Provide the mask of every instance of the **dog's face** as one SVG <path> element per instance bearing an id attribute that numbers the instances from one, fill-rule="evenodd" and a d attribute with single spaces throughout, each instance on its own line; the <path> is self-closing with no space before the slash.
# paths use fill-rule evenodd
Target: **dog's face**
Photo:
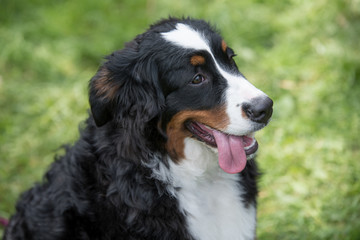
<path id="1" fill-rule="evenodd" d="M 243 170 L 247 160 L 252 158 L 258 147 L 257 143 L 253 136 L 254 132 L 264 127 L 268 122 L 272 114 L 272 100 L 261 91 L 248 82 L 238 69 L 233 59 L 234 52 L 216 32 L 206 22 L 195 20 L 182 20 L 172 19 L 155 24 L 145 33 L 139 36 L 122 50 L 108 57 L 109 61 L 102 66 L 96 76 L 92 79 L 90 87 L 90 101 L 93 115 L 98 127 L 110 121 L 120 122 L 120 128 L 135 128 L 138 134 L 152 133 L 156 131 L 163 132 L 166 137 L 164 144 L 166 150 L 174 161 L 180 161 L 186 159 L 185 144 L 187 138 L 197 139 L 199 147 L 215 149 L 218 154 L 219 164 L 222 169 L 229 173 L 236 173 Z M 150 141 L 152 136 L 143 136 Z M 149 132 L 149 128 L 157 129 Z"/>

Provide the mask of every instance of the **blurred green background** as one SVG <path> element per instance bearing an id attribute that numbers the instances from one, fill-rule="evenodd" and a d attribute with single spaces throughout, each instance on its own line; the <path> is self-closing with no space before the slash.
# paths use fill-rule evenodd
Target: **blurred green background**
<path id="1" fill-rule="evenodd" d="M 281 1 L 269 0 L 200 0 L 167 1 L 163 0 L 89 0 L 0 0 L 0 216 L 9 217 L 14 211 L 14 205 L 19 194 L 41 178 L 55 154 L 62 154 L 58 149 L 62 144 L 75 141 L 78 136 L 78 125 L 87 117 L 87 83 L 97 69 L 103 57 L 117 49 L 143 31 L 156 20 L 169 16 L 190 16 L 208 20 L 218 27 L 226 41 L 237 53 L 236 61 L 240 69 L 251 82 L 272 97 L 275 103 L 273 119 L 270 125 L 258 134 L 260 149 L 258 160 L 263 173 L 260 183 L 261 190 L 258 205 L 258 239 L 360 239 L 360 12 L 360 0 L 285 0 Z"/>

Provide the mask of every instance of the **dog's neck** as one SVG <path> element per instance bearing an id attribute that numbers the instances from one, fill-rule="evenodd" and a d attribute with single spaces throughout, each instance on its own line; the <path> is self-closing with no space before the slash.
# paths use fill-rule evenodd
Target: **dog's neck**
<path id="1" fill-rule="evenodd" d="M 240 174 L 230 174 L 226 173 L 219 167 L 218 162 L 217 150 L 213 149 L 198 141 L 187 137 L 185 140 L 185 158 L 175 163 L 169 158 L 169 166 L 167 166 L 159 160 L 156 170 L 153 170 L 153 177 L 166 183 L 168 192 L 178 200 L 181 211 L 184 213 L 188 226 L 189 230 L 196 239 L 253 239 L 255 235 L 256 217 L 256 212 L 255 203 L 248 205 L 244 204 L 242 196 L 245 193 L 240 184 L 242 180 Z"/>

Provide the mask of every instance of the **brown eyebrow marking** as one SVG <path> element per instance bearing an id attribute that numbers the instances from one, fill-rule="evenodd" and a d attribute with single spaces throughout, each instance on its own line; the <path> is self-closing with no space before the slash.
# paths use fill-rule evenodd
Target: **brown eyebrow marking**
<path id="1" fill-rule="evenodd" d="M 227 45 L 225 41 L 223 40 L 222 39 L 221 46 L 221 47 L 224 53 L 226 53 L 226 50 L 228 46 Z"/>
<path id="2" fill-rule="evenodd" d="M 193 66 L 203 65 L 205 62 L 205 58 L 202 56 L 199 55 L 195 55 L 191 57 L 190 62 Z"/>

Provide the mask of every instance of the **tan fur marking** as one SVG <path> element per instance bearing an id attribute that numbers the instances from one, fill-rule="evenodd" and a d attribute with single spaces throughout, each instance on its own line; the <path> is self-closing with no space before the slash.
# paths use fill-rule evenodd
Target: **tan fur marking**
<path id="1" fill-rule="evenodd" d="M 190 63 L 194 66 L 203 65 L 205 62 L 205 58 L 203 56 L 195 55 L 196 56 L 192 56 L 190 60 Z"/>
<path id="2" fill-rule="evenodd" d="M 248 119 L 248 117 L 244 110 L 241 108 L 241 114 L 243 118 Z"/>
<path id="3" fill-rule="evenodd" d="M 207 110 L 197 111 L 187 110 L 177 113 L 167 125 L 167 130 L 168 140 L 166 144 L 166 148 L 173 160 L 177 161 L 185 157 L 184 152 L 184 139 L 187 137 L 191 137 L 191 133 L 188 131 L 184 125 L 185 122 L 189 120 L 198 122 L 206 125 L 210 127 L 215 129 L 222 130 L 228 126 L 229 122 L 229 118 L 226 113 L 225 107 L 221 107 L 211 110 Z"/>
<path id="4" fill-rule="evenodd" d="M 96 80 L 95 78 L 94 86 L 97 91 L 97 96 L 101 96 L 105 98 L 112 99 L 114 98 L 119 88 L 119 86 L 114 84 L 114 83 L 109 77 L 109 72 L 108 70 L 104 68 L 105 69 L 100 70 L 98 74 L 98 78 Z"/>
<path id="5" fill-rule="evenodd" d="M 223 40 L 222 39 L 221 47 L 223 52 L 226 53 L 227 45 L 225 41 Z"/>

